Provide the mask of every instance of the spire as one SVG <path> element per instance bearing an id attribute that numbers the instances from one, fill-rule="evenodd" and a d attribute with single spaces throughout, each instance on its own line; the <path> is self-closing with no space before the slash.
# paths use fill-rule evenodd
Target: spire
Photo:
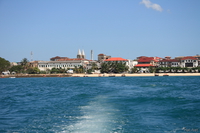
<path id="1" fill-rule="evenodd" d="M 85 56 L 84 50 L 82 50 L 82 55 Z"/>
<path id="2" fill-rule="evenodd" d="M 85 59 L 85 54 L 83 49 L 82 52 L 82 58 Z"/>
<path id="3" fill-rule="evenodd" d="M 81 52 L 79 48 L 78 53 L 77 55 L 81 55 Z"/>
<path id="4" fill-rule="evenodd" d="M 82 58 L 81 52 L 80 49 L 78 51 L 77 58 Z"/>

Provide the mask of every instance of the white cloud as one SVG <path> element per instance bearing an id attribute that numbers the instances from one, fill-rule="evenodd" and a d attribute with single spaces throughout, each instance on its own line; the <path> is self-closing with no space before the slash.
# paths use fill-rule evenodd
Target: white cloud
<path id="1" fill-rule="evenodd" d="M 141 0 L 143 1 L 139 3 L 142 4 L 144 4 L 147 8 L 151 8 L 158 11 L 162 12 L 163 9 L 162 8 L 160 5 L 153 3 L 149 0 Z"/>

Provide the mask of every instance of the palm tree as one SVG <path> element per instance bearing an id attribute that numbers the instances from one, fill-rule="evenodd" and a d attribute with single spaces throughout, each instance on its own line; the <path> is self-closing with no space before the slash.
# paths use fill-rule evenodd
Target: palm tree
<path id="1" fill-rule="evenodd" d="M 23 58 L 21 62 L 22 67 L 25 69 L 27 69 L 27 65 L 29 61 L 28 60 L 27 58 Z"/>
<path id="2" fill-rule="evenodd" d="M 96 63 L 92 63 L 92 68 L 90 69 L 94 70 L 97 70 L 98 68 L 97 64 Z"/>

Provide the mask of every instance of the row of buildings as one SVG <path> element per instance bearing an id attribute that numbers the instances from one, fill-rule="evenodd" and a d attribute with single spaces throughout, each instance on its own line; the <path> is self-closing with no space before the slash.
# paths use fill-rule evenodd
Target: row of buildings
<path id="1" fill-rule="evenodd" d="M 59 68 L 68 69 L 68 68 L 72 69 L 77 67 L 77 68 L 81 66 L 86 69 L 86 70 L 91 69 L 93 63 L 94 64 L 95 63 L 98 68 L 101 69 L 101 63 L 112 62 L 124 62 L 129 68 L 130 71 L 133 67 L 138 68 L 142 71 L 140 72 L 148 72 L 148 69 L 151 67 L 196 67 L 200 66 L 200 57 L 199 55 L 193 56 L 187 56 L 177 57 L 173 59 L 170 59 L 172 58 L 168 56 L 163 58 L 157 57 L 152 57 L 140 56 L 133 60 L 121 58 L 122 57 L 113 57 L 103 54 L 99 54 L 98 56 L 98 60 L 93 60 L 92 57 L 92 50 L 91 53 L 91 60 L 86 59 L 86 57 L 83 49 L 81 52 L 79 49 L 76 58 L 61 57 L 57 56 L 49 59 L 51 60 L 49 61 L 34 61 L 30 62 L 30 66 L 33 67 L 38 67 L 41 71 L 45 71 L 50 70 L 53 68 Z"/>

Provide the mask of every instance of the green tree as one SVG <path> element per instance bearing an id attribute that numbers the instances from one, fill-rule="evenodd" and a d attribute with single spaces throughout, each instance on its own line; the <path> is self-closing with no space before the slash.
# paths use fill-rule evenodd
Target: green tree
<path id="1" fill-rule="evenodd" d="M 28 74 L 36 74 L 40 72 L 40 70 L 36 67 L 32 68 L 28 68 L 27 71 Z"/>
<path id="2" fill-rule="evenodd" d="M 90 69 L 94 70 L 97 70 L 98 68 L 97 64 L 96 63 L 92 63 L 92 68 Z"/>
<path id="3" fill-rule="evenodd" d="M 56 68 L 52 68 L 50 72 L 51 73 L 58 73 L 60 71 Z"/>
<path id="4" fill-rule="evenodd" d="M 20 65 L 16 65 L 18 66 L 13 66 L 8 70 L 11 72 L 21 73 L 23 69 L 24 68 Z"/>
<path id="5" fill-rule="evenodd" d="M 135 67 L 131 69 L 131 73 L 137 73 L 138 71 L 139 70 Z"/>
<path id="6" fill-rule="evenodd" d="M 128 69 L 128 66 L 126 66 L 126 63 L 120 62 L 109 62 L 105 63 L 105 62 L 101 64 L 101 73 L 121 73 L 127 71 L 128 71 L 129 67 Z"/>
<path id="7" fill-rule="evenodd" d="M 87 72 L 88 74 L 92 74 L 92 69 L 88 69 Z"/>
<path id="8" fill-rule="evenodd" d="M 101 73 L 108 73 L 109 67 L 109 65 L 108 64 L 104 62 L 104 63 L 101 64 Z"/>
<path id="9" fill-rule="evenodd" d="M 156 73 L 160 73 L 161 67 L 157 67 L 155 71 Z"/>
<path id="10" fill-rule="evenodd" d="M 198 72 L 200 72 L 200 67 L 197 67 Z"/>
<path id="11" fill-rule="evenodd" d="M 156 72 L 156 68 L 152 66 L 149 67 L 149 72 L 152 73 Z"/>
<path id="12" fill-rule="evenodd" d="M 10 62 L 6 60 L 5 59 L 0 57 L 0 72 L 2 73 L 4 71 L 8 70 L 10 66 Z"/>
<path id="13" fill-rule="evenodd" d="M 181 67 L 174 67 L 176 73 L 180 72 L 182 69 Z"/>
<path id="14" fill-rule="evenodd" d="M 23 58 L 21 62 L 21 64 L 25 71 L 28 67 L 28 62 L 29 62 L 27 58 Z"/>

